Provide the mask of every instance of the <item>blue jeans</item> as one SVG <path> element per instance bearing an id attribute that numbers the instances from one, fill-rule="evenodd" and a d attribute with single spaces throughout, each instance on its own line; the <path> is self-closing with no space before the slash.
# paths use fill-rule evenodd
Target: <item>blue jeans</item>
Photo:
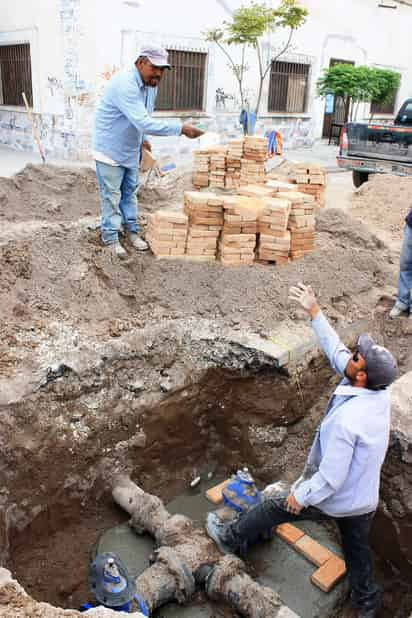
<path id="1" fill-rule="evenodd" d="M 412 286 L 412 228 L 407 224 L 405 224 L 402 248 L 401 250 L 399 284 L 398 288 L 397 303 L 398 306 L 403 309 L 412 312 L 411 300 Z"/>
<path id="2" fill-rule="evenodd" d="M 308 520 L 317 521 L 334 520 L 341 534 L 342 547 L 350 583 L 352 605 L 359 610 L 371 610 L 379 607 L 381 598 L 380 589 L 375 582 L 373 576 L 372 558 L 368 538 L 374 512 L 363 515 L 344 517 L 332 517 L 313 507 L 304 508 L 299 515 L 293 515 L 286 510 L 285 501 L 288 494 L 284 493 L 266 499 L 261 503 L 240 514 L 227 528 L 224 534 L 223 541 L 236 552 L 238 552 L 261 539 L 267 537 L 268 531 L 282 523 Z"/>
<path id="3" fill-rule="evenodd" d="M 122 225 L 128 231 L 136 234 L 138 230 L 137 219 L 137 201 L 136 192 L 138 185 L 138 174 L 137 169 L 127 168 L 120 166 L 113 166 L 97 161 L 96 162 L 96 171 L 101 202 L 101 231 L 102 239 L 105 244 L 110 244 L 118 241 L 118 235 Z"/>

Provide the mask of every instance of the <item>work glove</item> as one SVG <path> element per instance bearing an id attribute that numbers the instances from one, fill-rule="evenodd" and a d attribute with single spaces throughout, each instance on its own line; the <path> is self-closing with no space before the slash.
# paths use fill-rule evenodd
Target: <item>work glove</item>
<path id="1" fill-rule="evenodd" d="M 310 312 L 317 304 L 317 300 L 311 286 L 307 286 L 300 282 L 295 286 L 291 286 L 289 294 L 289 299 L 294 301 L 298 303 L 305 311 Z"/>

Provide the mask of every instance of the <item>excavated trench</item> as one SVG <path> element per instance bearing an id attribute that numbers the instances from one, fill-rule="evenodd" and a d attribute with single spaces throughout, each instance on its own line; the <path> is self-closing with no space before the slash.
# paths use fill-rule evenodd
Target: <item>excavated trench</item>
<path id="1" fill-rule="evenodd" d="M 183 378 L 184 386 L 171 388 L 173 374 L 164 349 L 160 398 L 156 402 L 152 391 L 146 392 L 148 377 L 135 379 L 141 369 L 141 358 L 108 359 L 99 370 L 89 370 L 80 375 L 64 367 L 52 374 L 36 394 L 12 407 L 20 429 L 10 440 L 7 471 L 8 485 L 1 490 L 5 563 L 25 590 L 37 600 L 66 608 L 78 608 L 89 596 L 87 580 L 90 557 L 100 537 L 107 529 L 127 521 L 127 514 L 115 506 L 109 490 L 111 479 L 119 472 L 128 472 L 140 487 L 168 502 L 186 492 L 192 478 L 212 472 L 216 482 L 241 466 L 247 465 L 261 485 L 280 479 L 291 482 L 301 469 L 313 433 L 334 383 L 334 378 L 322 357 L 312 358 L 305 372 L 293 371 L 289 374 L 269 366 L 217 369 L 187 373 Z M 410 469 L 403 475 L 404 458 L 396 441 L 391 446 L 384 472 L 383 502 L 374 527 L 373 540 L 379 578 L 385 589 L 385 616 L 407 617 L 412 609 L 411 574 L 412 544 L 411 529 L 405 523 L 405 504 L 410 498 Z M 228 608 L 216 607 L 213 616 L 238 616 Z M 48 424 L 43 422 L 42 412 L 54 419 Z"/>

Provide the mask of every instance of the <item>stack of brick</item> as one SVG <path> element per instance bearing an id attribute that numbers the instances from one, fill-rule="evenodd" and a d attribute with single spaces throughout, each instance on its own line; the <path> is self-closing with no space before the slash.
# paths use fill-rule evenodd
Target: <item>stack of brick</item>
<path id="1" fill-rule="evenodd" d="M 315 218 L 314 213 L 315 201 L 312 196 L 298 192 L 279 192 L 278 196 L 291 201 L 291 210 L 288 223 L 288 228 L 291 234 L 291 239 L 290 256 L 292 260 L 300 259 L 313 252 L 315 248 Z"/>
<path id="2" fill-rule="evenodd" d="M 226 159 L 227 147 L 223 146 L 218 148 L 213 149 L 210 155 L 209 186 L 223 189 L 225 188 L 226 166 Z"/>
<path id="3" fill-rule="evenodd" d="M 224 220 L 223 233 L 219 245 L 219 256 L 222 263 L 227 265 L 246 264 L 252 264 L 255 259 L 257 224 L 258 217 L 262 211 L 264 207 L 263 201 L 239 196 L 231 196 L 224 199 Z"/>
<path id="4" fill-rule="evenodd" d="M 243 153 L 243 139 L 229 141 L 226 159 L 226 175 L 225 184 L 227 189 L 238 189 L 240 185 L 241 161 Z"/>
<path id="5" fill-rule="evenodd" d="M 263 137 L 250 136 L 246 136 L 244 140 L 243 151 L 243 157 L 246 159 L 255 161 L 264 162 L 268 159 L 268 142 L 267 138 Z"/>
<path id="6" fill-rule="evenodd" d="M 287 229 L 291 207 L 291 202 L 286 199 L 273 198 L 265 200 L 265 209 L 259 218 L 258 225 L 259 236 L 257 257 L 260 262 L 264 263 L 273 261 L 279 264 L 284 264 L 289 261 L 289 257 L 291 242 L 291 234 Z"/>
<path id="7" fill-rule="evenodd" d="M 186 254 L 188 258 L 198 261 L 210 261 L 216 259 L 217 244 L 218 238 L 223 226 L 223 198 L 218 197 L 213 193 L 185 192 L 184 197 L 184 209 L 189 221 L 189 226 L 186 245 Z"/>
<path id="8" fill-rule="evenodd" d="M 241 184 L 263 184 L 265 181 L 265 162 L 268 158 L 268 154 L 267 150 L 268 146 L 268 142 L 266 138 L 262 137 L 246 136 L 244 140 L 243 151 L 243 157 L 241 163 Z"/>
<path id="9" fill-rule="evenodd" d="M 323 207 L 325 203 L 326 175 L 325 169 L 319 165 L 300 163 L 295 168 L 292 177 L 296 184 L 299 192 L 305 193 L 311 195 L 315 200 L 319 207 Z"/>
<path id="10" fill-rule="evenodd" d="M 259 184 L 265 184 L 265 167 L 263 162 L 259 162 L 252 160 L 242 158 L 241 162 L 240 181 L 240 185 Z"/>
<path id="11" fill-rule="evenodd" d="M 185 252 L 188 227 L 188 218 L 186 213 L 163 209 L 149 216 L 149 221 L 146 235 L 146 239 L 153 253 L 156 257 L 173 259 L 184 256 Z"/>
<path id="12" fill-rule="evenodd" d="M 193 168 L 192 183 L 197 188 L 209 187 L 209 178 L 210 156 L 209 151 L 205 150 L 201 150 L 193 152 Z"/>

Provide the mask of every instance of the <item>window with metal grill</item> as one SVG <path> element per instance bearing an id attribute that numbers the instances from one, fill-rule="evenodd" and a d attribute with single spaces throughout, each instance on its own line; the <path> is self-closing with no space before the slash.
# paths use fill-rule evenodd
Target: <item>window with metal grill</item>
<path id="1" fill-rule="evenodd" d="M 0 46 L 0 105 L 4 105 L 23 106 L 22 92 L 25 92 L 30 106 L 33 105 L 32 83 L 30 49 L 30 44 L 20 44 Z"/>
<path id="2" fill-rule="evenodd" d="M 397 90 L 393 95 L 391 99 L 385 103 L 381 103 L 372 101 L 370 110 L 371 114 L 394 114 L 395 110 L 396 101 L 397 95 Z"/>
<path id="3" fill-rule="evenodd" d="M 156 101 L 156 111 L 183 111 L 188 110 L 195 111 L 199 111 L 203 110 L 206 63 L 207 53 L 168 50 L 169 56 L 169 62 L 172 68 L 170 71 L 166 70 L 163 75 Z"/>
<path id="4" fill-rule="evenodd" d="M 268 111 L 273 112 L 283 112 L 296 113 L 305 112 L 310 65 L 305 64 L 281 61 L 272 62 L 270 75 L 269 94 Z"/>

